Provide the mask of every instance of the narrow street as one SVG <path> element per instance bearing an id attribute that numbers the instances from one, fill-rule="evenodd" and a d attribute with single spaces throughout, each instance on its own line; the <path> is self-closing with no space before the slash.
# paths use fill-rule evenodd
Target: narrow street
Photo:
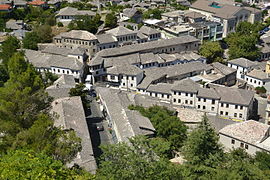
<path id="1" fill-rule="evenodd" d="M 102 153 L 101 148 L 100 150 L 100 145 L 109 144 L 111 144 L 111 136 L 108 130 L 108 126 L 107 122 L 103 119 L 102 113 L 100 112 L 99 105 L 95 99 L 96 98 L 92 98 L 92 102 L 90 102 L 90 107 L 92 108 L 88 109 L 88 110 L 86 114 L 86 118 L 92 143 L 94 154 L 95 158 L 99 158 Z M 96 123 L 102 123 L 104 129 L 103 131 L 99 131 L 96 126 Z"/>

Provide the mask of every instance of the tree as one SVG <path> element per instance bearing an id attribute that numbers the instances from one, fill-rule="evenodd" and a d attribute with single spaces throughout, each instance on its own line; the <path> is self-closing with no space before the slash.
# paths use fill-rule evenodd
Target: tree
<path id="1" fill-rule="evenodd" d="M 183 144 L 186 138 L 187 127 L 184 125 L 182 121 L 181 122 L 177 116 L 176 116 L 174 111 L 171 111 L 164 107 L 157 106 L 153 106 L 149 108 L 146 109 L 140 106 L 129 106 L 129 109 L 138 111 L 144 116 L 150 119 L 151 122 L 155 128 L 157 133 L 157 136 L 163 138 L 167 140 L 171 143 L 172 147 L 172 149 L 174 149 L 178 150 Z"/>
<path id="2" fill-rule="evenodd" d="M 146 19 L 152 18 L 157 19 L 161 19 L 161 15 L 163 12 L 163 11 L 157 8 L 153 9 L 150 9 L 147 11 L 143 13 L 143 18 Z"/>
<path id="3" fill-rule="evenodd" d="M 115 14 L 114 13 L 110 13 L 106 15 L 105 20 L 105 27 L 113 28 L 117 26 L 117 18 Z"/>
<path id="4" fill-rule="evenodd" d="M 63 27 L 64 26 L 62 22 L 58 22 L 57 25 L 59 27 Z"/>
<path id="5" fill-rule="evenodd" d="M 9 58 L 11 58 L 16 51 L 17 53 L 17 49 L 21 48 L 20 47 L 20 42 L 16 37 L 12 36 L 7 36 L 9 37 L 5 40 L 0 48 L 0 59 L 4 60 L 3 61 L 2 63 L 7 67 L 8 62 Z"/>
<path id="6" fill-rule="evenodd" d="M 82 170 L 73 168 L 74 169 L 69 169 L 64 166 L 60 161 L 55 160 L 43 153 L 37 153 L 32 150 L 13 150 L 15 151 L 10 151 L 2 156 L 1 155 L 0 162 L 0 167 L 1 165 L 0 174 L 2 179 L 71 179 L 94 179 L 93 175 Z"/>
<path id="7" fill-rule="evenodd" d="M 223 57 L 224 50 L 221 47 L 219 43 L 220 42 L 205 41 L 207 42 L 203 42 L 203 43 L 200 47 L 199 51 L 200 55 L 204 56 L 207 60 L 208 63 L 216 62 L 220 61 L 219 59 Z"/>
<path id="8" fill-rule="evenodd" d="M 244 57 L 248 59 L 255 60 L 260 56 L 260 51 L 257 45 L 259 39 L 259 35 L 258 32 L 261 28 L 262 27 L 258 24 L 254 25 L 248 22 L 242 22 L 237 26 L 235 34 L 233 33 L 229 34 L 227 38 L 225 40 L 228 45 L 229 45 L 229 49 L 228 53 L 230 59 L 241 58 L 239 57 Z"/>
<path id="9" fill-rule="evenodd" d="M 200 164 L 209 164 L 205 162 L 210 159 L 217 154 L 219 155 L 222 154 L 222 149 L 219 143 L 218 142 L 218 136 L 210 125 L 208 121 L 208 119 L 205 114 L 199 126 L 189 134 L 187 139 L 184 143 L 184 145 L 182 149 L 183 154 L 188 163 L 195 165 Z"/>
<path id="10" fill-rule="evenodd" d="M 38 50 L 38 48 L 37 44 L 41 42 L 40 36 L 39 36 L 37 32 L 33 31 L 35 32 L 27 32 L 26 35 L 23 40 L 23 48 L 35 50 Z"/>
<path id="11" fill-rule="evenodd" d="M 255 89 L 257 94 L 265 94 L 267 91 L 264 86 L 260 86 L 262 87 L 256 87 Z"/>
<path id="12" fill-rule="evenodd" d="M 88 104 L 86 99 L 87 93 L 87 91 L 85 85 L 82 83 L 78 84 L 77 83 L 75 87 L 70 89 L 69 95 L 72 96 L 80 96 L 84 107 L 87 107 Z"/>
<path id="13" fill-rule="evenodd" d="M 266 152 L 256 152 L 255 158 L 255 162 L 258 166 L 260 169 L 266 171 L 267 169 L 269 176 L 270 174 L 270 154 Z"/>
<path id="14" fill-rule="evenodd" d="M 39 26 L 36 30 L 36 31 L 40 38 L 40 42 L 43 43 L 50 43 L 52 40 L 52 30 L 50 26 L 48 25 L 43 25 Z"/>
<path id="15" fill-rule="evenodd" d="M 0 64 L 0 86 L 1 88 L 4 84 L 9 78 L 8 71 L 7 73 L 7 68 L 2 64 Z"/>
<path id="16" fill-rule="evenodd" d="M 148 142 L 144 140 L 141 140 L 141 136 L 130 139 L 130 146 L 126 143 L 121 143 L 110 145 L 102 146 L 103 153 L 101 157 L 100 168 L 98 172 L 98 177 L 102 179 L 163 179 L 181 179 L 181 171 L 176 170 L 177 166 L 172 164 L 168 161 L 164 159 L 157 156 L 152 150 L 149 146 Z"/>

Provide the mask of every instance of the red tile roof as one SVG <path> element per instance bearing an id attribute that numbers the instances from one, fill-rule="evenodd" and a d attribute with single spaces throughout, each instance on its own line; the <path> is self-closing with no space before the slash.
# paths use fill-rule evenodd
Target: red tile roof
<path id="1" fill-rule="evenodd" d="M 11 5 L 5 4 L 0 4 L 0 10 L 8 10 L 12 8 Z"/>
<path id="2" fill-rule="evenodd" d="M 28 2 L 29 5 L 39 6 L 45 4 L 45 2 L 40 0 L 35 0 L 31 2 Z"/>

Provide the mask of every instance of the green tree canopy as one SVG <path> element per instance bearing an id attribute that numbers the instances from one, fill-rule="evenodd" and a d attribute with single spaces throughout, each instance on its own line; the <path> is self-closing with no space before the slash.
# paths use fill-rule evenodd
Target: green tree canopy
<path id="1" fill-rule="evenodd" d="M 25 37 L 24 38 L 22 42 L 23 42 L 23 48 L 27 49 L 38 50 L 38 48 L 37 44 L 41 42 L 40 36 L 39 36 L 37 32 L 33 31 L 35 32 L 27 32 Z"/>
<path id="2" fill-rule="evenodd" d="M 57 179 L 79 179 L 81 180 L 94 179 L 93 175 L 82 170 L 78 169 L 69 169 L 64 166 L 60 161 L 55 160 L 43 153 L 37 153 L 31 150 L 16 150 L 14 151 L 10 151 L 6 154 L 1 156 L 0 161 L 0 173 L 1 179 L 46 179 L 50 180 Z"/>
<path id="3" fill-rule="evenodd" d="M 13 54 L 18 51 L 16 50 L 20 48 L 20 42 L 16 37 L 12 36 L 8 36 L 8 37 L 3 43 L 1 47 L 0 45 L 0 59 L 4 60 L 3 61 L 2 63 L 7 67 L 8 61 L 13 55 Z"/>
<path id="4" fill-rule="evenodd" d="M 162 179 L 181 179 L 181 171 L 176 170 L 177 166 L 164 159 L 157 156 L 154 151 L 153 152 L 149 145 L 149 143 L 146 139 L 141 140 L 141 136 L 130 139 L 130 146 L 126 143 L 118 143 L 118 144 L 102 146 L 103 153 L 101 159 L 100 168 L 97 176 L 101 179 Z"/>
<path id="5" fill-rule="evenodd" d="M 115 14 L 114 13 L 110 13 L 106 15 L 105 20 L 105 27 L 113 28 L 117 26 L 117 18 Z"/>
<path id="6" fill-rule="evenodd" d="M 188 163 L 195 165 L 200 164 L 209 164 L 206 162 L 212 158 L 215 158 L 215 155 L 222 155 L 222 150 L 221 146 L 218 142 L 218 136 L 214 130 L 210 125 L 208 119 L 205 115 L 202 119 L 202 120 L 199 126 L 189 134 L 187 140 L 186 140 L 182 149 L 183 154 Z"/>
<path id="7" fill-rule="evenodd" d="M 143 13 L 143 18 L 146 19 L 152 18 L 157 19 L 161 19 L 161 15 L 163 12 L 163 11 L 157 8 L 153 9 L 150 9 L 147 11 Z"/>
<path id="8" fill-rule="evenodd" d="M 216 42 L 206 41 L 207 42 L 203 42 L 203 43 L 200 47 L 199 51 L 200 55 L 205 56 L 203 57 L 207 58 L 208 63 L 217 62 L 219 62 L 221 58 L 222 59 L 224 51 L 221 47 L 219 43 L 220 42 Z"/>

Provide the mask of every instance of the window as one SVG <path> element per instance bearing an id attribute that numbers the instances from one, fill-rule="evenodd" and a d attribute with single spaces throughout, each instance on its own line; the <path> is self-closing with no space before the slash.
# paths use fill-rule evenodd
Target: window
<path id="1" fill-rule="evenodd" d="M 242 114 L 240 112 L 239 117 L 240 118 L 242 118 Z"/>
<path id="2" fill-rule="evenodd" d="M 181 103 L 181 99 L 178 99 L 178 103 Z"/>
<path id="3" fill-rule="evenodd" d="M 125 86 L 125 83 L 123 83 L 123 86 Z M 151 93 L 150 92 L 150 94 L 151 94 Z"/>
<path id="4" fill-rule="evenodd" d="M 204 102 L 206 102 L 206 98 L 204 98 Z"/>
<path id="5" fill-rule="evenodd" d="M 198 98 L 198 101 L 201 101 L 201 98 Z"/>
<path id="6" fill-rule="evenodd" d="M 131 80 L 134 80 L 134 77 L 132 75 Z"/>
<path id="7" fill-rule="evenodd" d="M 115 78 L 115 76 L 113 75 L 111 75 L 111 80 L 114 80 Z"/>
<path id="8" fill-rule="evenodd" d="M 198 109 L 200 109 L 200 105 L 198 105 Z"/>
<path id="9" fill-rule="evenodd" d="M 225 104 L 221 103 L 221 107 L 225 106 L 223 105 Z"/>
<path id="10" fill-rule="evenodd" d="M 174 95 L 176 95 L 176 92 L 174 90 Z"/>
<path id="11" fill-rule="evenodd" d="M 174 97 L 173 102 L 176 102 L 176 99 Z"/>
<path id="12" fill-rule="evenodd" d="M 245 149 L 248 149 L 248 145 L 246 143 L 245 145 Z"/>
<path id="13" fill-rule="evenodd" d="M 231 141 L 231 144 L 235 144 L 235 140 L 233 138 Z"/>
<path id="14" fill-rule="evenodd" d="M 214 111 L 215 108 L 213 107 L 211 107 L 211 111 Z"/>
<path id="15" fill-rule="evenodd" d="M 213 98 L 212 103 L 213 104 L 215 104 L 215 100 Z"/>
<path id="16" fill-rule="evenodd" d="M 223 111 L 220 111 L 220 115 L 223 115 Z"/>
<path id="17" fill-rule="evenodd" d="M 131 82 L 131 87 L 133 87 L 133 84 Z"/>
<path id="18" fill-rule="evenodd" d="M 167 95 L 167 99 L 169 99 L 169 95 Z"/>
<path id="19" fill-rule="evenodd" d="M 243 148 L 244 147 L 244 143 L 240 143 L 240 147 Z"/>
<path id="20" fill-rule="evenodd" d="M 181 92 L 178 92 L 179 97 L 181 94 Z"/>
<path id="21" fill-rule="evenodd" d="M 237 113 L 234 113 L 234 117 L 237 117 Z"/>
<path id="22" fill-rule="evenodd" d="M 226 104 L 226 108 L 229 108 L 229 104 Z"/>
<path id="23" fill-rule="evenodd" d="M 193 101 L 190 101 L 191 106 L 193 103 Z"/>
<path id="24" fill-rule="evenodd" d="M 58 69 L 58 73 L 60 73 L 60 69 Z"/>
<path id="25" fill-rule="evenodd" d="M 161 94 L 161 97 L 164 98 L 164 94 Z"/>
<path id="26" fill-rule="evenodd" d="M 188 93 L 184 94 L 187 96 L 188 96 Z"/>
<path id="27" fill-rule="evenodd" d="M 235 109 L 238 109 L 238 105 L 235 105 Z"/>
<path id="28" fill-rule="evenodd" d="M 225 112 L 225 115 L 228 116 L 228 112 Z"/>
<path id="29" fill-rule="evenodd" d="M 205 105 L 204 107 L 203 105 L 203 109 L 206 109 Z"/>
<path id="30" fill-rule="evenodd" d="M 243 106 L 240 106 L 240 110 L 243 110 Z"/>

